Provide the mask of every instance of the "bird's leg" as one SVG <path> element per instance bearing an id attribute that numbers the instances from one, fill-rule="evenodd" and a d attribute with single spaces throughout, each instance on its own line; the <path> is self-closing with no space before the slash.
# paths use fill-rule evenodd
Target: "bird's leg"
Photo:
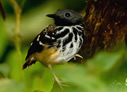
<path id="1" fill-rule="evenodd" d="M 77 54 L 76 53 L 75 57 L 79 57 L 79 58 L 83 59 L 83 57 L 81 55 Z"/>
<path id="2" fill-rule="evenodd" d="M 75 55 L 74 57 L 73 57 L 75 61 L 76 59 Z"/>
<path id="3" fill-rule="evenodd" d="M 56 82 L 57 82 L 61 89 L 63 89 L 62 85 L 63 87 L 63 85 L 56 75 L 55 74 L 52 69 L 52 67 L 49 63 L 48 67 L 51 71 L 53 75 Z"/>

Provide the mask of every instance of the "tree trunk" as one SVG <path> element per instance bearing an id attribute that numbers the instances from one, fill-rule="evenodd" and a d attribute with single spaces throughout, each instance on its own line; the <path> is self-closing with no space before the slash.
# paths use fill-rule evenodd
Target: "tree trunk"
<path id="1" fill-rule="evenodd" d="M 84 16 L 85 28 L 85 32 L 86 36 L 84 42 L 84 43 L 80 52 L 80 56 L 81 55 L 86 59 L 90 58 L 91 57 L 96 53 L 101 50 L 109 51 L 115 46 L 120 43 L 125 42 L 125 39 L 127 39 L 127 1 L 125 0 L 89 0 L 88 2 L 88 6 L 86 10 L 86 15 Z"/>

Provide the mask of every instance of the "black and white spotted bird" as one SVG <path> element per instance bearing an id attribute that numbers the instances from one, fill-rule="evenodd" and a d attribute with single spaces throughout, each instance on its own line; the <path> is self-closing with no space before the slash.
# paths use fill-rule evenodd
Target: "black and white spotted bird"
<path id="1" fill-rule="evenodd" d="M 65 9 L 63 10 L 56 10 L 58 11 L 54 14 L 49 14 L 46 16 L 53 18 L 55 22 L 54 24 L 51 24 L 47 27 L 39 34 L 36 37 L 31 44 L 27 55 L 26 58 L 26 62 L 23 66 L 23 69 L 30 66 L 36 62 L 37 61 L 38 61 L 49 68 L 52 71 L 52 65 L 67 62 L 76 56 L 82 57 L 78 54 L 77 54 L 81 47 L 83 43 L 84 37 L 84 29 L 83 18 L 76 12 L 72 10 Z M 56 81 L 61 87 L 61 83 L 60 82 L 54 73 L 55 72 L 52 72 Z"/>

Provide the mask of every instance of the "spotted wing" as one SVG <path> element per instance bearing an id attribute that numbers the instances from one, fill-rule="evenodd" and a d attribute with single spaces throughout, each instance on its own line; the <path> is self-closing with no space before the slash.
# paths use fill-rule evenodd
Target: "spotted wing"
<path id="1" fill-rule="evenodd" d="M 29 49 L 28 52 L 27 56 L 26 57 L 26 61 L 33 53 L 40 52 L 44 49 L 45 45 L 49 47 L 48 48 L 52 47 L 56 41 L 55 37 L 54 33 L 55 35 L 54 31 L 55 33 L 55 25 L 52 24 L 50 25 L 41 32 L 41 33 L 37 35 L 31 44 Z"/>

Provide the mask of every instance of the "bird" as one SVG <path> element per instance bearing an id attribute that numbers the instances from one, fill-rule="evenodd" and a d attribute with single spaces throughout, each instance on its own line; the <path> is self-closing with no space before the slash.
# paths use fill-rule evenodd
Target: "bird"
<path id="1" fill-rule="evenodd" d="M 69 61 L 77 56 L 77 57 L 84 58 L 78 54 L 77 54 L 81 47 L 83 43 L 85 35 L 84 30 L 84 26 L 83 17 L 78 13 L 73 10 L 67 9 L 59 9 L 53 14 L 48 14 L 47 16 L 54 19 L 54 23 L 53 23 L 48 26 L 38 34 L 30 45 L 30 47 L 28 51 L 28 53 L 25 60 L 26 60 L 25 64 L 23 65 L 23 69 L 24 69 L 36 63 L 36 61 L 38 61 L 42 64 L 50 69 L 53 75 L 55 80 L 60 86 L 60 88 L 62 84 L 61 82 L 58 78 L 53 71 L 52 66 L 56 64 L 61 64 Z"/>

